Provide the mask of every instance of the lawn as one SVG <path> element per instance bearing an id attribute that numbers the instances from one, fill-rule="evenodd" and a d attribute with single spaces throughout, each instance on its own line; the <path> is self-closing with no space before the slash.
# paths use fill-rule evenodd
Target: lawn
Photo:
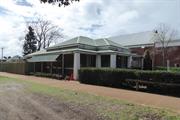
<path id="1" fill-rule="evenodd" d="M 83 111 L 90 112 L 86 114 L 91 114 L 95 116 L 98 116 L 97 119 L 102 119 L 123 120 L 180 120 L 180 115 L 177 113 L 168 109 L 163 109 L 150 107 L 136 104 L 128 102 L 107 97 L 105 97 L 89 94 L 90 93 L 76 91 L 57 87 L 53 87 L 46 85 L 39 84 L 32 82 L 15 79 L 14 78 L 0 77 L 0 86 L 0 90 L 4 87 L 1 87 L 1 86 L 6 85 L 10 86 L 15 84 L 16 85 L 22 85 L 23 87 L 23 91 L 27 96 L 32 94 L 36 95 L 37 100 L 42 100 L 42 98 L 47 98 L 48 95 L 48 100 L 55 99 L 56 103 L 56 107 L 59 105 L 60 108 L 63 102 L 63 105 L 70 106 L 69 109 L 75 109 L 73 111 L 76 115 L 78 111 L 78 115 L 84 115 Z M 60 114 L 60 112 L 56 112 L 56 114 Z M 58 104 L 58 100 L 61 103 L 61 104 Z M 74 107 L 80 108 L 78 110 Z M 51 107 L 52 111 L 55 109 Z M 41 105 L 45 105 L 43 102 Z M 37 96 L 39 97 L 41 98 L 37 98 Z"/>

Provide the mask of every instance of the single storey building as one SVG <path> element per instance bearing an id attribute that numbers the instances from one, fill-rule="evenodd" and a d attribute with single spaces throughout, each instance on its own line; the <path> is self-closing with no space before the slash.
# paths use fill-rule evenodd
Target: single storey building
<path id="1" fill-rule="evenodd" d="M 101 67 L 122 68 L 129 68 L 133 65 L 137 67 L 141 67 L 142 65 L 142 57 L 135 54 L 132 54 L 129 49 L 125 47 L 106 38 L 93 40 L 93 39 L 87 37 L 79 36 L 53 46 L 37 52 L 25 56 L 26 61 L 30 63 L 33 63 L 33 71 L 31 72 L 41 72 L 54 74 L 58 74 L 64 76 L 68 75 L 69 76 L 73 76 L 74 79 L 78 79 L 78 71 L 80 68 L 87 67 L 95 67 L 99 68 Z"/>

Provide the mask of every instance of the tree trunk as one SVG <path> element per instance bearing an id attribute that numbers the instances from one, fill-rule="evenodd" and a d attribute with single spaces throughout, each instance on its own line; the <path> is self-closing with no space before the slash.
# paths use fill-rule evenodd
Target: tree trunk
<path id="1" fill-rule="evenodd" d="M 38 42 L 37 52 L 38 51 L 40 51 L 41 47 L 41 42 Z"/>
<path id="2" fill-rule="evenodd" d="M 43 47 L 45 50 L 46 46 L 46 41 L 45 34 L 42 36 L 44 37 L 43 42 Z"/>

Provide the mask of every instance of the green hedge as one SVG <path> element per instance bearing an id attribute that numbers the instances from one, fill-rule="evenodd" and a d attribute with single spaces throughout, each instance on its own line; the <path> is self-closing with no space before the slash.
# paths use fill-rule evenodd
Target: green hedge
<path id="1" fill-rule="evenodd" d="M 170 67 L 170 71 L 173 72 L 180 72 L 180 67 Z M 167 68 L 165 67 L 156 67 L 155 70 L 167 71 Z"/>
<path id="2" fill-rule="evenodd" d="M 180 84 L 180 73 L 171 72 L 161 71 L 145 71 L 139 70 L 121 69 L 110 69 L 106 68 L 104 69 L 88 68 L 84 68 L 79 70 L 79 81 L 82 83 L 100 85 L 107 86 L 118 87 L 120 86 L 124 83 L 126 79 L 137 80 L 147 81 L 159 83 L 169 83 Z"/>
<path id="3" fill-rule="evenodd" d="M 149 81 L 163 83 L 171 83 L 180 84 L 180 73 L 169 72 L 165 71 L 138 71 L 137 74 L 137 78 L 140 80 Z"/>
<path id="4" fill-rule="evenodd" d="M 100 85 L 107 86 L 113 86 L 117 87 L 121 85 L 122 81 L 123 81 L 128 78 L 131 79 L 129 78 L 134 78 L 135 80 L 136 76 L 136 74 L 133 70 L 129 70 L 115 69 L 117 70 L 113 69 L 99 69 L 90 68 L 86 69 L 80 69 L 79 74 L 79 78 L 80 82 L 90 84 Z"/>

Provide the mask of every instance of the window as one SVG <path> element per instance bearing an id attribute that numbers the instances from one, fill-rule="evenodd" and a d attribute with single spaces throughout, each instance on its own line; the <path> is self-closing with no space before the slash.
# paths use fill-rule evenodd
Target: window
<path id="1" fill-rule="evenodd" d="M 116 64 L 117 68 L 127 68 L 127 62 L 128 64 L 127 60 L 128 62 L 128 57 L 124 56 L 117 56 L 116 60 Z"/>
<path id="2" fill-rule="evenodd" d="M 80 57 L 81 67 L 95 67 L 96 65 L 96 56 L 95 55 L 91 55 L 81 54 Z"/>
<path id="3" fill-rule="evenodd" d="M 65 54 L 64 57 L 64 67 L 67 68 L 73 68 L 74 56 L 73 54 Z"/>
<path id="4" fill-rule="evenodd" d="M 101 67 L 110 67 L 110 55 L 101 55 Z"/>

